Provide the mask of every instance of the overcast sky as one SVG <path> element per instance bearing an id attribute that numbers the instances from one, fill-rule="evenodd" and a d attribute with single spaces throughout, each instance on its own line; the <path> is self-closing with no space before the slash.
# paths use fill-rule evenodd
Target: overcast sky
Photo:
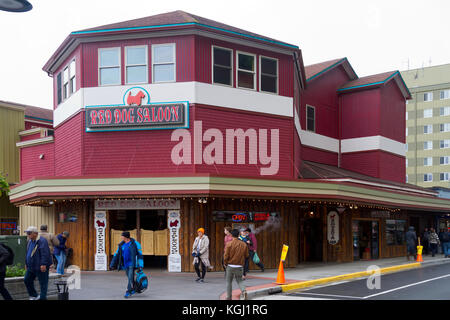
<path id="1" fill-rule="evenodd" d="M 361 76 L 395 70 L 404 70 L 413 68 L 450 63 L 450 18 L 450 1 L 446 0 L 379 0 L 375 1 L 347 0 L 336 1 L 328 0 L 297 1 L 279 0 L 229 0 L 225 1 L 197 0 L 123 0 L 29 0 L 34 8 L 28 13 L 12 13 L 0 11 L 0 100 L 15 102 L 52 109 L 52 80 L 41 68 L 65 38 L 73 31 L 177 10 L 181 10 L 298 46 L 302 51 L 305 65 L 347 56 L 357 74 Z"/>

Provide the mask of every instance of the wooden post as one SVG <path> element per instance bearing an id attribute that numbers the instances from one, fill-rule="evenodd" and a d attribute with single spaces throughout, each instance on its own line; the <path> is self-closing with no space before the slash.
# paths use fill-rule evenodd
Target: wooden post
<path id="1" fill-rule="evenodd" d="M 136 239 L 140 244 L 141 242 L 141 235 L 140 228 L 141 230 L 140 215 L 140 210 L 137 210 L 136 213 L 136 225 L 137 231 L 136 235 L 137 239 Z"/>
<path id="2" fill-rule="evenodd" d="M 327 222 L 327 208 L 325 204 L 323 207 L 322 213 L 323 213 L 322 219 L 323 233 L 323 262 L 327 262 L 328 260 L 328 241 L 327 237 L 328 233 L 327 227 L 328 229 Z M 333 248 L 332 251 L 333 253 Z"/>

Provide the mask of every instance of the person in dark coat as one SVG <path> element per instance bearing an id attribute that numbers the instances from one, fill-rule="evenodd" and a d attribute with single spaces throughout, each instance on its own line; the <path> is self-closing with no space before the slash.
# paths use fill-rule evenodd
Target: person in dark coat
<path id="1" fill-rule="evenodd" d="M 7 249 L 0 244 L 0 293 L 3 297 L 4 300 L 12 300 L 12 298 L 8 291 L 5 287 L 4 282 L 5 284 L 6 270 L 6 261 L 9 255 L 9 253 Z"/>
<path id="2" fill-rule="evenodd" d="M 69 232 L 65 231 L 64 232 L 58 235 L 57 238 L 59 242 L 59 245 L 55 246 L 54 249 L 54 255 L 58 261 L 57 266 L 57 273 L 64 275 L 64 269 L 66 262 L 67 253 L 66 252 L 67 248 L 66 246 L 66 242 L 69 236 Z"/>
<path id="3" fill-rule="evenodd" d="M 36 227 L 30 226 L 26 231 L 28 238 L 26 260 L 26 273 L 24 278 L 24 282 L 31 300 L 47 300 L 47 293 L 49 277 L 49 268 L 52 264 L 52 260 L 50 251 L 47 240 L 43 238 L 38 239 L 38 230 Z M 37 276 L 40 286 L 40 296 L 38 296 L 34 286 L 34 281 Z"/>
<path id="4" fill-rule="evenodd" d="M 407 257 L 408 262 L 409 261 L 409 257 L 411 254 L 414 258 L 415 261 L 416 257 L 416 246 L 417 238 L 415 230 L 413 226 L 411 226 L 410 225 L 409 230 L 406 234 Z"/>
<path id="5" fill-rule="evenodd" d="M 426 229 L 425 227 L 422 239 L 423 251 L 424 255 L 428 255 L 431 249 L 430 240 L 430 232 L 427 227 Z"/>

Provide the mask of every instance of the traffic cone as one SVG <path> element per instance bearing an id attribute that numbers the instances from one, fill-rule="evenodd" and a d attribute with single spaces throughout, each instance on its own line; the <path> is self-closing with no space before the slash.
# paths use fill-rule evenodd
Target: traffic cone
<path id="1" fill-rule="evenodd" d="M 286 284 L 284 272 L 283 261 L 280 261 L 279 269 L 278 272 L 277 277 L 276 284 Z"/>
<path id="2" fill-rule="evenodd" d="M 417 257 L 416 262 L 423 262 L 422 256 L 422 252 L 423 246 L 420 246 L 420 242 L 419 245 L 417 248 Z"/>

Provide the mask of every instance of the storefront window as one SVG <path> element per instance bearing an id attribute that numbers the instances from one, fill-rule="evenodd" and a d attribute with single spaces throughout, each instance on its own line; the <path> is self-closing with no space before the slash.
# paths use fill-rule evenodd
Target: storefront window
<path id="1" fill-rule="evenodd" d="M 405 242 L 406 220 L 386 220 L 386 241 L 387 245 L 403 245 Z"/>

